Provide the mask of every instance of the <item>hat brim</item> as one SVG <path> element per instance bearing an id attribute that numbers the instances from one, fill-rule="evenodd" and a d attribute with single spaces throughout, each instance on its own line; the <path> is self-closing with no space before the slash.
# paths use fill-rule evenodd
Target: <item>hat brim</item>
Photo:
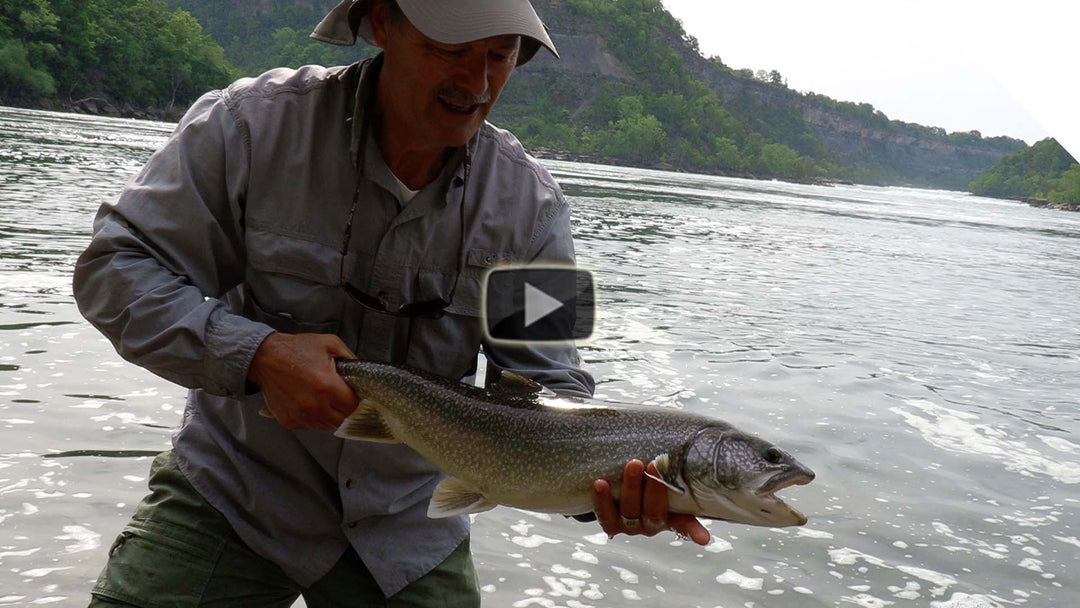
<path id="1" fill-rule="evenodd" d="M 462 44 L 490 37 L 506 35 L 520 35 L 522 40 L 517 65 L 522 65 L 531 59 L 542 45 L 556 57 L 560 57 L 545 27 L 528 0 L 406 0 L 397 0 L 399 6 L 406 17 L 421 33 L 435 41 L 446 44 Z M 353 45 L 359 36 L 370 44 L 376 45 L 367 13 L 371 0 L 344 0 L 329 12 L 311 34 L 312 38 L 333 44 Z"/>

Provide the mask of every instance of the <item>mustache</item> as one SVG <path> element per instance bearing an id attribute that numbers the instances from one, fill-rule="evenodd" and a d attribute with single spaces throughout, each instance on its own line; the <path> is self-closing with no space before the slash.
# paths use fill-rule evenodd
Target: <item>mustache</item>
<path id="1" fill-rule="evenodd" d="M 454 85 L 447 85 L 436 90 L 436 95 L 440 98 L 454 105 L 462 106 L 477 105 L 484 105 L 491 101 L 491 93 L 487 91 L 480 95 L 475 95 L 468 91 Z"/>

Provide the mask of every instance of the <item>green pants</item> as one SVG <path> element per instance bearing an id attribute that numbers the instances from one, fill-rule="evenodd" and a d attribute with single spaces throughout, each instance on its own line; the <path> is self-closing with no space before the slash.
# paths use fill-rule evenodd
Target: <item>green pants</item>
<path id="1" fill-rule="evenodd" d="M 142 608 L 183 608 L 199 606 L 289 608 L 301 594 L 309 608 L 350 607 L 422 608 L 437 607 L 475 607 L 480 605 L 479 586 L 470 554 L 468 537 L 447 559 L 434 570 L 390 598 L 385 597 L 355 551 L 349 548 L 332 570 L 312 586 L 304 589 L 290 580 L 278 566 L 252 552 L 235 533 L 223 516 L 203 499 L 182 474 L 171 451 L 159 455 L 152 464 L 149 485 L 152 493 L 139 504 L 133 517 L 109 550 L 108 561 L 92 591 L 91 608 L 114 606 L 136 606 Z"/>

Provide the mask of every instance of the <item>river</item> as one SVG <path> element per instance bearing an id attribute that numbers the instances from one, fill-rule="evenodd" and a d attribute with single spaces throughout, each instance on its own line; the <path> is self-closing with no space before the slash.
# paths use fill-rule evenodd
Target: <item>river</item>
<path id="1" fill-rule="evenodd" d="M 781 445 L 818 473 L 812 485 L 786 489 L 783 495 L 811 519 L 803 528 L 769 529 L 712 522 L 713 543 L 703 549 L 667 533 L 654 538 L 607 538 L 596 525 L 501 507 L 474 518 L 473 547 L 486 605 L 497 607 L 680 606 L 709 608 L 831 606 L 969 608 L 1076 605 L 1080 584 L 1080 215 L 951 192 L 858 186 L 821 187 L 545 161 L 571 201 L 579 262 L 597 273 L 600 304 L 599 332 L 581 351 L 603 397 L 714 414 Z M 72 263 L 88 242 L 94 209 L 112 197 L 167 136 L 173 125 L 0 108 L 0 572 L 0 605 L 84 606 L 111 543 L 146 490 L 149 455 L 167 448 L 184 404 L 185 391 L 123 361 L 75 309 L 70 284 Z"/>

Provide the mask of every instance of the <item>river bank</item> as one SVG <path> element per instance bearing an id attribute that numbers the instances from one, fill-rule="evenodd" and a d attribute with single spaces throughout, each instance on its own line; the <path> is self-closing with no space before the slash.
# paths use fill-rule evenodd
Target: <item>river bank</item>
<path id="1" fill-rule="evenodd" d="M 624 167 L 632 167 L 680 173 L 686 171 L 666 162 L 657 162 L 649 163 L 605 157 L 597 155 L 536 146 L 528 148 L 529 153 L 540 159 L 554 160 Z M 760 176 L 749 172 L 737 171 L 692 171 L 699 174 L 767 181 L 776 180 L 805 185 L 855 185 L 850 181 L 838 178 L 822 177 L 802 177 Z"/>
<path id="2" fill-rule="evenodd" d="M 120 118 L 130 118 L 148 120 L 177 122 L 183 115 L 188 106 L 168 108 L 146 107 L 135 107 L 128 103 L 118 104 L 104 97 L 95 96 L 77 100 L 66 100 L 50 98 L 0 98 L 0 106 L 22 108 Z"/>
<path id="3" fill-rule="evenodd" d="M 1080 212 L 1080 203 L 1056 202 L 1046 199 L 1030 197 L 1015 197 L 1007 200 L 1018 200 L 1027 204 L 1033 207 L 1076 212 Z"/>

